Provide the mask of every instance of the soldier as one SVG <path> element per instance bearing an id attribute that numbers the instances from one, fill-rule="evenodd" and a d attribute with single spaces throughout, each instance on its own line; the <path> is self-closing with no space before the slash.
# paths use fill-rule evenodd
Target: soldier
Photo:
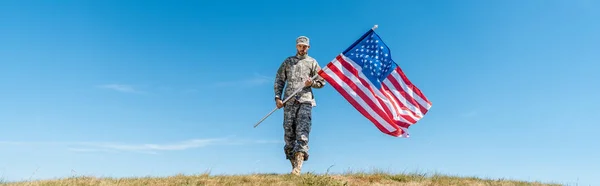
<path id="1" fill-rule="evenodd" d="M 283 124 L 285 145 L 284 146 L 284 151 L 286 158 L 290 160 L 292 167 L 291 173 L 295 175 L 299 175 L 301 171 L 303 161 L 308 160 L 309 154 L 308 155 L 309 146 L 308 148 L 309 135 L 312 123 L 311 118 L 312 107 L 316 106 L 312 88 L 320 88 L 324 87 L 325 83 L 324 79 L 318 76 L 313 81 L 312 78 L 321 68 L 316 60 L 308 55 L 307 51 L 310 47 L 309 40 L 306 36 L 301 36 L 296 39 L 296 46 L 297 52 L 295 56 L 287 57 L 280 66 L 277 71 L 274 85 L 275 99 L 277 108 L 284 108 L 284 120 Z M 289 99 L 285 104 L 281 101 L 288 97 L 299 88 L 303 88 L 294 97 Z M 286 82 L 285 94 L 282 99 L 282 94 Z"/>

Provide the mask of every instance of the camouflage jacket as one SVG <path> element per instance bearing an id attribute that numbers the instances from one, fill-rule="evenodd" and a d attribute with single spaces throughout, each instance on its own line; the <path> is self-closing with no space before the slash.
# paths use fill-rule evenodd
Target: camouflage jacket
<path id="1" fill-rule="evenodd" d="M 316 75 L 321 68 L 315 59 L 307 55 L 303 56 L 291 56 L 286 58 L 280 66 L 276 74 L 274 88 L 275 98 L 279 98 L 283 101 L 291 94 L 301 87 L 305 87 L 304 82 Z M 296 100 L 302 103 L 310 103 L 314 106 L 316 106 L 316 102 L 311 88 L 322 88 L 326 84 L 324 79 L 318 75 L 314 80 L 312 86 L 304 88 L 292 98 L 288 100 L 288 103 Z M 284 85 L 288 84 L 285 87 L 285 94 L 284 91 Z"/>

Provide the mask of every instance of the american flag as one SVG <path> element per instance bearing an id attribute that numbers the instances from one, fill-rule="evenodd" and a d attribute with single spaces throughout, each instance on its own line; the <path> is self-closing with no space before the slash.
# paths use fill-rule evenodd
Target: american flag
<path id="1" fill-rule="evenodd" d="M 395 137 L 409 137 L 408 132 L 408 128 L 422 118 L 428 111 L 431 107 L 431 103 L 426 97 L 407 77 L 399 66 L 393 61 L 390 49 L 386 45 L 374 31 L 370 29 L 342 53 L 337 56 L 317 74 L 323 78 L 329 83 L 356 109 L 382 132 Z"/>

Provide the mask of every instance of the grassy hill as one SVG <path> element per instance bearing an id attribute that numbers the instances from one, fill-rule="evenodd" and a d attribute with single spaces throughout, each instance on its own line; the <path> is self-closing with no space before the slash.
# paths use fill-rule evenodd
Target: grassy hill
<path id="1" fill-rule="evenodd" d="M 165 177 L 112 178 L 82 177 L 73 177 L 60 179 L 23 182 L 4 183 L 0 185 L 13 186 L 42 186 L 75 185 L 110 186 L 114 185 L 125 186 L 153 185 L 170 186 L 213 185 L 300 185 L 325 185 L 329 186 L 344 185 L 384 185 L 431 186 L 435 185 L 446 186 L 458 185 L 465 186 L 490 186 L 494 185 L 507 186 L 519 186 L 532 185 L 536 186 L 549 185 L 561 185 L 536 182 L 528 182 L 499 179 L 501 180 L 484 179 L 472 177 L 459 177 L 439 175 L 413 174 L 400 174 L 372 173 L 323 174 L 319 175 L 309 173 L 305 173 L 300 176 L 296 176 L 284 174 L 260 174 L 238 175 L 212 176 L 208 174 L 192 175 L 178 175 Z"/>

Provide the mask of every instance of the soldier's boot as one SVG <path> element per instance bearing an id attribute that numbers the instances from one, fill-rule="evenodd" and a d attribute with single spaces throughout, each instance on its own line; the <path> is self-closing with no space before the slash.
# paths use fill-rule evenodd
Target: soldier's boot
<path id="1" fill-rule="evenodd" d="M 294 156 L 290 153 L 292 152 L 288 152 L 286 149 L 285 154 L 286 152 L 286 158 L 290 161 L 292 168 L 292 170 L 296 168 L 296 163 L 294 159 Z"/>
<path id="2" fill-rule="evenodd" d="M 297 166 L 294 158 L 291 158 L 289 159 L 292 166 L 292 171 L 296 169 Z"/>
<path id="3" fill-rule="evenodd" d="M 296 175 L 300 175 L 300 174 L 302 167 L 304 159 L 304 156 L 302 152 L 297 152 L 294 157 L 294 161 L 295 160 L 293 164 L 295 164 L 295 165 L 292 171 L 292 174 Z"/>

